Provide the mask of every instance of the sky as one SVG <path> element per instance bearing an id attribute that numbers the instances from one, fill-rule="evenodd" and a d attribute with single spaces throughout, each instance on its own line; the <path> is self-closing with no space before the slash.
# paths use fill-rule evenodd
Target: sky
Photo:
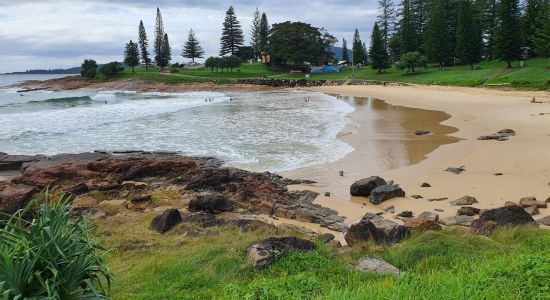
<path id="1" fill-rule="evenodd" d="M 355 28 L 359 29 L 362 40 L 368 44 L 377 13 L 377 0 L 322 0 L 314 1 L 282 0 L 278 1 L 248 0 L 223 1 L 207 0 L 160 0 L 156 1 L 140 0 L 0 0 L 0 73 L 33 69 L 66 68 L 79 66 L 84 59 L 93 57 L 99 64 L 123 59 L 124 45 L 130 40 L 137 41 L 139 20 L 143 20 L 149 39 L 152 53 L 156 8 L 160 7 L 166 31 L 169 36 L 173 54 L 173 62 L 185 62 L 190 60 L 181 57 L 181 49 L 190 29 L 194 30 L 206 52 L 206 57 L 218 55 L 220 35 L 225 12 L 230 5 L 234 6 L 238 18 L 243 28 L 247 45 L 249 42 L 250 29 L 255 8 L 266 13 L 270 24 L 288 21 L 299 21 L 311 24 L 316 27 L 323 27 L 341 41 L 342 37 L 351 42 Z"/>

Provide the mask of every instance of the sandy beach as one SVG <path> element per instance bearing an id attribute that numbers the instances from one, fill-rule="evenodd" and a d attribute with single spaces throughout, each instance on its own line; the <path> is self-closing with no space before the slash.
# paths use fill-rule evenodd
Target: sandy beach
<path id="1" fill-rule="evenodd" d="M 550 196 L 550 94 L 546 92 L 497 91 L 493 90 L 449 87 L 416 86 L 396 87 L 367 86 L 336 86 L 315 88 L 311 90 L 343 96 L 341 101 L 351 101 L 357 110 L 350 115 L 349 125 L 338 137 L 354 147 L 355 151 L 338 161 L 288 173 L 283 175 L 293 178 L 305 178 L 318 181 L 313 185 L 292 187 L 298 189 L 310 189 L 321 193 L 315 203 L 335 209 L 351 223 L 355 222 L 367 212 L 379 212 L 394 204 L 397 213 L 408 209 L 416 214 L 442 208 L 441 217 L 454 216 L 458 207 L 451 206 L 449 202 L 466 195 L 476 197 L 480 203 L 474 205 L 479 208 L 494 208 L 503 206 L 506 201 L 518 202 L 522 197 L 534 196 L 543 201 Z M 355 180 L 376 175 L 400 184 L 407 193 L 406 198 L 398 198 L 387 201 L 377 206 L 368 203 L 368 199 L 351 197 L 348 189 Z M 373 120 L 367 115 L 368 111 L 360 108 L 364 105 L 389 105 L 392 111 L 403 112 L 395 118 L 385 116 L 383 120 Z M 493 134 L 504 128 L 513 129 L 518 134 L 507 141 L 477 141 L 478 136 Z M 445 170 L 449 167 L 462 167 L 467 170 L 458 176 Z M 426 136 L 414 136 L 414 130 L 430 130 L 433 134 Z M 386 136 L 374 135 L 372 131 L 383 125 Z M 550 209 L 542 209 L 536 220 L 550 214 Z M 412 199 L 410 195 L 421 195 L 425 199 Z M 400 127 L 401 132 L 392 132 L 392 126 Z M 435 198 L 449 198 L 442 201 L 427 201 Z M 429 183 L 431 187 L 421 188 L 423 182 Z M 339 169 L 344 171 L 344 178 L 338 175 Z M 540 103 L 531 103 L 534 96 Z M 325 192 L 331 192 L 331 197 L 324 196 Z M 368 98 L 383 99 L 385 103 Z M 391 214 L 386 213 L 385 218 L 391 218 Z"/>

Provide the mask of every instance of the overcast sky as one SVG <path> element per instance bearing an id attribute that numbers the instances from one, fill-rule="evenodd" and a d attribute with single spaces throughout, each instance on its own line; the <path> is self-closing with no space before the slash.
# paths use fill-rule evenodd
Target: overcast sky
<path id="1" fill-rule="evenodd" d="M 211 0 L 162 0 L 156 1 L 134 0 L 0 0 L 0 73 L 41 68 L 65 68 L 79 66 L 83 59 L 92 58 L 101 63 L 117 60 L 122 61 L 124 44 L 131 39 L 137 41 L 139 20 L 143 20 L 152 47 L 156 8 L 160 7 L 163 17 L 165 29 L 169 36 L 173 54 L 173 62 L 188 61 L 180 56 L 182 43 L 186 39 L 189 29 L 193 28 L 208 56 L 217 55 L 221 30 L 225 12 L 229 5 L 233 5 L 243 28 L 248 45 L 251 22 L 256 7 L 267 14 L 270 24 L 289 20 L 306 22 L 318 27 L 324 27 L 341 41 L 342 37 L 351 40 L 356 26 L 360 31 L 363 41 L 368 43 L 377 12 L 376 0 L 327 0 L 311 1 L 289 0 L 274 1 L 252 0 L 219 1 Z"/>

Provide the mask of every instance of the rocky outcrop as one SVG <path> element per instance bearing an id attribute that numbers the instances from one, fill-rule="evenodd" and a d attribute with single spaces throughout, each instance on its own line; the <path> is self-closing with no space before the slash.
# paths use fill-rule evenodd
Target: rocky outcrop
<path id="1" fill-rule="evenodd" d="M 350 193 L 352 196 L 363 197 L 370 197 L 372 191 L 376 188 L 387 184 L 385 180 L 377 176 L 373 176 L 371 177 L 362 179 L 352 184 L 350 188 Z"/>
<path id="2" fill-rule="evenodd" d="M 409 232 L 407 228 L 393 221 L 387 220 L 380 216 L 368 212 L 359 222 L 350 226 L 344 237 L 349 246 L 353 246 L 372 240 L 378 243 L 395 244 L 408 235 Z"/>
<path id="3" fill-rule="evenodd" d="M 289 191 L 287 184 L 310 183 L 302 180 L 289 180 L 270 173 L 257 173 L 231 168 L 223 168 L 220 161 L 213 158 L 184 157 L 173 153 L 154 153 L 139 151 L 127 151 L 115 153 L 100 152 L 42 157 L 25 158 L 25 168 L 23 174 L 7 183 L 0 184 L 1 211 L 12 212 L 25 206 L 31 198 L 26 195 L 19 197 L 11 196 L 14 190 L 26 187 L 34 192 L 48 187 L 63 190 L 70 190 L 76 194 L 84 193 L 86 185 L 89 192 L 100 192 L 103 200 L 97 205 L 101 206 L 104 201 L 125 201 L 129 209 L 142 210 L 148 209 L 152 204 L 151 198 L 138 201 L 143 195 L 150 195 L 157 190 L 169 190 L 180 195 L 186 195 L 190 198 L 203 194 L 212 194 L 219 195 L 232 202 L 236 209 L 245 212 L 264 214 L 318 224 L 329 229 L 344 232 L 348 227 L 344 222 L 344 217 L 338 216 L 337 211 L 312 203 L 318 194 L 310 191 Z M 13 156 L 3 155 L 1 161 L 14 161 Z"/>
<path id="4" fill-rule="evenodd" d="M 472 222 L 476 219 L 472 216 L 462 215 L 456 215 L 458 216 L 454 216 L 446 218 L 440 220 L 439 223 L 446 226 L 463 226 L 467 227 L 472 225 Z"/>
<path id="5" fill-rule="evenodd" d="M 399 185 L 390 183 L 380 186 L 372 190 L 370 197 L 370 203 L 377 205 L 387 200 L 394 198 L 401 197 L 405 197 L 405 193 Z"/>
<path id="6" fill-rule="evenodd" d="M 536 225 L 536 224 L 532 216 L 521 207 L 517 206 L 507 206 L 490 210 L 483 213 L 478 220 L 475 220 L 471 225 L 474 232 L 478 234 L 489 235 L 497 228 L 503 226 Z"/>
<path id="7" fill-rule="evenodd" d="M 200 195 L 195 199 L 190 202 L 187 209 L 191 212 L 200 212 L 215 213 L 213 214 L 224 212 L 229 212 L 233 210 L 235 206 L 233 202 L 229 200 L 225 197 L 221 195 Z"/>
<path id="8" fill-rule="evenodd" d="M 293 237 L 272 237 L 251 246 L 247 249 L 247 259 L 256 269 L 264 268 L 272 264 L 279 255 L 289 252 L 305 252 L 314 251 L 316 248 L 315 244 L 311 241 L 300 239 Z"/>
<path id="9" fill-rule="evenodd" d="M 399 269 L 383 260 L 379 259 L 368 258 L 364 258 L 359 260 L 355 267 L 358 271 L 374 273 L 384 275 L 400 275 L 401 271 Z"/>
<path id="10" fill-rule="evenodd" d="M 161 214 L 157 216 L 153 219 L 151 223 L 150 228 L 160 233 L 165 233 L 181 222 L 182 220 L 180 213 L 177 209 L 168 209 Z"/>

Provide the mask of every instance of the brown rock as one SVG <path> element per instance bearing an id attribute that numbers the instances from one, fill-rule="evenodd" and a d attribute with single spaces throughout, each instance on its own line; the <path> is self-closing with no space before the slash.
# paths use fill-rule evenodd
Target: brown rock
<path id="1" fill-rule="evenodd" d="M 480 209 L 472 207 L 462 207 L 457 211 L 457 215 L 474 216 L 480 213 Z"/>
<path id="2" fill-rule="evenodd" d="M 440 221 L 439 220 L 439 216 L 437 213 L 429 212 L 423 212 L 417 217 L 420 219 L 436 222 Z"/>
<path id="3" fill-rule="evenodd" d="M 473 204 L 478 203 L 478 201 L 475 197 L 469 196 L 464 196 L 454 201 L 450 202 L 452 204 L 450 205 L 456 206 L 473 205 Z"/>
<path id="4" fill-rule="evenodd" d="M 521 205 L 517 203 L 509 201 L 506 201 L 505 204 L 505 206 L 520 206 L 521 208 Z"/>
<path id="5" fill-rule="evenodd" d="M 22 184 L 8 184 L 4 189 L 0 191 L 0 211 L 9 214 L 14 214 L 17 210 L 22 209 L 26 207 L 30 201 L 33 195 L 37 190 L 36 188 Z"/>
<path id="6" fill-rule="evenodd" d="M 497 227 L 506 226 L 531 225 L 536 225 L 536 224 L 532 216 L 521 207 L 517 206 L 507 206 L 499 208 L 493 209 L 481 214 L 480 218 L 472 223 L 472 231 L 478 234 L 490 235 Z"/>
<path id="7" fill-rule="evenodd" d="M 418 218 L 410 218 L 405 220 L 404 225 L 407 229 L 412 230 L 440 230 L 441 228 L 437 221 L 429 220 Z"/>
<path id="8" fill-rule="evenodd" d="M 392 221 L 387 220 L 380 216 L 372 213 L 367 213 L 360 222 L 352 225 L 346 233 L 344 237 L 349 246 L 353 246 L 367 241 L 371 239 L 378 243 L 394 244 L 398 242 L 409 234 L 409 232 L 407 228 Z"/>
<path id="9" fill-rule="evenodd" d="M 271 237 L 257 244 L 250 246 L 247 251 L 247 257 L 249 262 L 257 269 L 264 268 L 272 264 L 279 255 L 289 252 L 305 252 L 314 251 L 316 247 L 314 243 L 310 241 L 296 238 L 294 237 Z"/>
<path id="10" fill-rule="evenodd" d="M 536 221 L 537 224 L 546 226 L 550 226 L 550 216 L 547 216 L 543 218 Z"/>
<path id="11" fill-rule="evenodd" d="M 84 183 L 79 183 L 68 187 L 63 190 L 65 192 L 63 193 L 69 194 L 76 195 L 76 196 L 87 193 L 89 190 L 88 186 Z"/>
<path id="12" fill-rule="evenodd" d="M 350 193 L 352 196 L 363 197 L 370 197 L 372 191 L 376 188 L 382 186 L 386 184 L 385 180 L 377 176 L 373 176 L 371 177 L 362 179 L 352 184 L 350 188 Z"/>
<path id="13" fill-rule="evenodd" d="M 547 208 L 548 206 L 549 205 L 545 202 L 541 201 L 537 201 L 535 197 L 524 197 L 526 198 L 522 198 L 519 203 L 520 203 L 521 206 L 526 207 L 536 206 L 539 208 Z"/>
<path id="14" fill-rule="evenodd" d="M 132 199 L 128 202 L 127 207 L 130 210 L 144 210 L 149 207 L 152 203 L 152 196 L 148 194 L 146 194 L 134 198 Z"/>
<path id="15" fill-rule="evenodd" d="M 540 213 L 540 212 L 537 206 L 535 205 L 536 206 L 532 206 L 525 208 L 525 210 L 526 212 L 533 216 L 535 215 L 539 215 Z"/>
<path id="16" fill-rule="evenodd" d="M 96 206 L 97 204 L 97 200 L 94 198 L 90 196 L 86 195 L 82 195 L 75 198 L 72 203 L 74 208 L 91 208 Z"/>
<path id="17" fill-rule="evenodd" d="M 177 209 L 169 209 L 164 212 L 153 219 L 151 223 L 150 228 L 160 233 L 164 233 L 168 231 L 178 224 L 182 221 L 180 213 Z"/>

